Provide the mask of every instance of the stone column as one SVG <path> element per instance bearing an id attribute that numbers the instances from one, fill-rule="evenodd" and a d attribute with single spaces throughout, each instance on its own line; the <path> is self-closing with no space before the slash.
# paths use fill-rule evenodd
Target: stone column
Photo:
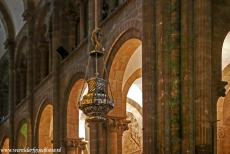
<path id="1" fill-rule="evenodd" d="M 170 36 L 170 55 L 169 53 L 170 58 L 170 62 L 169 66 L 170 72 L 170 78 L 169 76 L 170 82 L 170 100 L 169 104 L 170 116 L 170 152 L 174 154 L 179 153 L 181 153 L 181 136 L 180 134 L 182 129 L 181 128 L 181 122 L 180 124 L 181 118 L 181 77 L 180 62 L 181 58 L 180 53 L 181 55 L 180 49 L 181 51 L 180 44 L 180 37 L 181 39 L 180 32 L 180 0 L 171 0 L 170 3 L 171 3 L 170 8 L 170 25 L 171 29 Z"/>
<path id="2" fill-rule="evenodd" d="M 80 2 L 80 41 L 82 41 L 84 39 L 85 35 L 85 28 L 87 28 L 86 26 L 85 19 L 85 15 L 86 17 L 85 12 L 85 2 L 81 1 Z"/>
<path id="3" fill-rule="evenodd" d="M 30 116 L 28 123 L 28 146 L 31 147 L 36 146 L 34 145 L 35 141 L 35 136 L 33 136 L 34 132 L 33 132 L 35 123 L 34 125 L 33 121 L 34 123 L 33 108 L 33 41 L 34 27 L 34 23 L 33 12 L 31 8 L 29 9 L 28 7 L 23 13 L 23 20 L 27 22 L 27 36 L 28 40 L 27 49 L 27 57 L 28 55 L 27 62 L 27 92 L 26 92 L 29 97 L 28 106 L 29 118 Z"/>
<path id="4" fill-rule="evenodd" d="M 192 6 L 194 5 L 194 1 L 181 0 L 181 43 L 181 56 L 181 93 L 182 111 L 181 109 L 182 115 L 181 119 L 183 128 L 182 131 L 182 153 L 195 153 L 194 149 L 194 140 L 195 136 L 194 131 L 195 131 L 194 116 L 194 90 L 193 86 L 194 74 L 194 62 L 197 60 L 194 60 L 194 51 L 193 47 L 194 33 L 192 30 L 193 26 L 193 10 Z"/>
<path id="5" fill-rule="evenodd" d="M 60 101 L 59 96 L 60 98 L 59 89 L 60 89 L 59 84 L 59 66 L 58 68 L 59 63 L 59 59 L 57 53 L 56 55 L 56 50 L 61 44 L 61 28 L 62 20 L 61 16 L 63 12 L 61 11 L 63 11 L 61 6 L 63 1 L 58 0 L 54 0 L 53 3 L 52 24 L 53 22 L 52 41 L 52 52 L 53 52 L 52 56 L 53 66 L 52 64 L 53 80 L 53 110 L 54 108 L 53 115 L 54 115 L 53 122 L 53 147 L 56 148 L 60 148 L 61 144 L 62 137 L 61 134 L 61 125 L 60 121 L 61 117 Z"/>
<path id="6" fill-rule="evenodd" d="M 157 77 L 157 69 L 156 64 L 157 60 L 156 47 L 155 40 L 156 42 L 156 20 L 155 22 L 156 15 L 155 10 L 157 9 L 156 2 L 156 1 L 143 0 L 143 35 L 142 62 L 143 60 L 142 68 L 143 90 L 143 153 L 146 154 L 150 154 L 157 153 L 157 117 L 158 119 L 157 112 L 157 97 L 156 93 L 157 81 L 156 75 Z"/>
<path id="7" fill-rule="evenodd" d="M 109 119 L 108 123 L 107 142 L 107 149 L 108 153 L 113 154 L 118 154 L 118 147 L 117 142 L 118 144 L 117 135 L 118 135 L 117 132 L 117 126 L 115 121 Z"/>
<path id="8" fill-rule="evenodd" d="M 95 0 L 89 0 L 88 3 L 88 24 L 89 22 L 88 27 L 88 36 L 91 36 L 92 31 L 95 29 Z"/>
<path id="9" fill-rule="evenodd" d="M 106 140 L 105 133 L 102 132 L 105 132 L 104 121 L 94 120 L 87 120 L 89 129 L 90 129 L 90 140 L 89 138 L 90 142 L 89 144 L 90 146 L 90 154 L 106 154 Z"/>
<path id="10" fill-rule="evenodd" d="M 107 122 L 107 153 L 114 154 L 122 154 L 122 140 L 123 132 L 127 130 L 128 130 L 128 124 L 131 122 L 125 119 L 119 119 L 110 117 Z"/>
<path id="11" fill-rule="evenodd" d="M 212 25 L 211 20 L 211 1 L 207 0 L 196 0 L 194 3 L 194 9 L 195 16 L 194 20 L 195 38 L 195 92 L 195 118 L 196 128 L 195 132 L 196 140 L 195 138 L 196 149 L 196 153 L 206 153 L 204 154 L 212 153 L 213 146 L 212 143 L 213 139 L 212 133 L 213 129 L 212 122 L 212 114 L 213 114 L 211 109 L 212 105 L 211 94 L 211 78 L 212 74 L 211 69 L 211 30 Z"/>
<path id="12" fill-rule="evenodd" d="M 49 72 L 49 45 L 47 41 L 43 41 L 39 43 L 39 45 L 38 49 L 40 53 L 41 57 L 41 62 L 40 66 L 41 64 L 41 69 L 40 74 L 41 72 L 40 76 L 41 74 L 41 79 L 45 78 L 48 74 Z"/>
<path id="13" fill-rule="evenodd" d="M 14 73 L 15 69 L 14 64 L 14 56 L 15 44 L 13 39 L 9 38 L 8 38 L 5 43 L 5 49 L 7 49 L 9 54 L 9 100 L 9 130 L 9 140 L 10 138 L 9 148 L 14 148 L 15 146 L 15 142 L 14 144 L 15 139 L 14 128 L 15 128 L 14 123 L 14 118 L 15 104 L 14 83 L 15 85 L 14 78 L 15 78 Z"/>
<path id="14" fill-rule="evenodd" d="M 78 36 L 76 35 L 78 31 L 77 30 L 77 23 L 78 23 L 80 19 L 79 14 L 78 12 L 73 10 L 69 10 L 67 13 L 67 17 L 69 22 L 69 46 L 72 50 L 73 49 L 75 48 L 77 43 L 79 43 Z M 79 33 L 78 35 L 80 35 Z"/>

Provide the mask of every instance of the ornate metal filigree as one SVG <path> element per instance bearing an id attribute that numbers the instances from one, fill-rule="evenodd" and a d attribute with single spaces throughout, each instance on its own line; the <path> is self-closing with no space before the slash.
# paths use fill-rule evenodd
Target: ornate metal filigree
<path id="1" fill-rule="evenodd" d="M 107 113 L 113 108 L 113 101 L 111 100 L 110 99 L 106 92 L 106 82 L 103 78 L 93 77 L 87 81 L 88 87 L 88 92 L 83 98 L 80 102 L 80 108 L 88 117 L 88 119 L 103 120 L 107 119 L 106 118 Z"/>

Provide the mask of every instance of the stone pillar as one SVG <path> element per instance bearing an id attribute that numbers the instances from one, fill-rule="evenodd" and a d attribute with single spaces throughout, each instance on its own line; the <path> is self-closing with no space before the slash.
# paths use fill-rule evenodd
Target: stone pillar
<path id="1" fill-rule="evenodd" d="M 90 154 L 106 154 L 106 140 L 105 133 L 102 132 L 105 132 L 104 121 L 92 120 L 87 120 L 89 129 L 90 131 L 89 135 L 90 137 Z"/>
<path id="2" fill-rule="evenodd" d="M 41 79 L 45 78 L 48 74 L 49 72 L 49 45 L 47 41 L 43 41 L 39 43 L 39 45 L 38 49 L 40 53 L 41 57 L 41 65 L 40 63 L 41 67 L 41 69 L 40 76 L 41 74 Z"/>
<path id="3" fill-rule="evenodd" d="M 171 0 L 170 3 L 171 3 L 170 8 L 170 25 L 171 29 L 170 36 L 170 56 L 170 62 L 169 66 L 170 72 L 170 78 L 169 76 L 170 82 L 170 100 L 169 104 L 170 116 L 170 152 L 174 154 L 179 153 L 181 153 L 181 136 L 180 134 L 182 129 L 181 128 L 181 77 L 180 62 L 181 58 L 180 53 L 181 48 L 180 47 L 180 0 Z"/>
<path id="4" fill-rule="evenodd" d="M 86 27 L 85 16 L 86 16 L 85 13 L 85 2 L 81 1 L 80 2 L 80 40 L 81 42 L 84 38 L 85 36 L 85 28 L 88 28 Z"/>
<path id="5" fill-rule="evenodd" d="M 98 21 L 98 26 L 100 26 L 100 22 L 102 21 L 102 12 L 103 0 L 96 0 L 98 1 L 97 5 L 98 9 L 97 15 Z"/>
<path id="6" fill-rule="evenodd" d="M 206 154 L 211 153 L 213 146 L 214 148 L 213 142 L 214 136 L 212 136 L 213 129 L 212 120 L 213 122 L 212 112 L 211 107 L 212 109 L 211 90 L 211 78 L 212 74 L 211 69 L 211 30 L 212 25 L 211 20 L 211 1 L 207 0 L 196 0 L 194 3 L 194 9 L 195 16 L 194 20 L 195 28 L 194 26 L 195 32 L 195 71 L 195 118 L 196 128 L 195 132 L 196 140 L 195 138 L 196 149 L 196 153 L 204 153 Z"/>
<path id="7" fill-rule="evenodd" d="M 69 10 L 67 13 L 67 17 L 69 22 L 69 46 L 71 49 L 75 48 L 77 43 L 79 43 L 78 37 L 79 38 L 77 35 L 81 35 L 76 33 L 79 31 L 77 30 L 78 26 L 77 28 L 77 22 L 78 24 L 80 19 L 79 14 L 79 13 L 73 10 Z"/>
<path id="8" fill-rule="evenodd" d="M 15 69 L 14 64 L 14 56 L 15 44 L 13 39 L 9 38 L 8 38 L 5 43 L 5 49 L 7 49 L 9 54 L 9 130 L 9 148 L 14 148 L 15 146 L 15 142 L 14 144 L 15 138 L 14 130 L 15 128 L 14 123 L 14 119 L 15 103 L 14 84 L 15 86 L 14 77 L 15 79 L 14 73 Z"/>
<path id="9" fill-rule="evenodd" d="M 95 0 L 89 0 L 88 3 L 88 24 L 89 22 L 88 27 L 88 36 L 91 36 L 92 31 L 95 29 Z M 91 44 L 90 42 L 89 44 Z"/>
<path id="10" fill-rule="evenodd" d="M 109 121 L 108 127 L 107 140 L 107 147 L 108 153 L 113 154 L 118 154 L 118 147 L 117 142 L 118 144 L 117 135 L 118 135 L 117 132 L 116 127 L 117 127 L 113 121 Z"/>
<path id="11" fill-rule="evenodd" d="M 114 154 L 122 154 L 122 136 L 124 131 L 128 130 L 128 124 L 131 122 L 125 119 L 118 119 L 110 117 L 107 122 L 107 153 Z"/>
<path id="12" fill-rule="evenodd" d="M 27 57 L 28 55 L 27 62 L 27 92 L 26 92 L 28 97 L 29 95 L 28 107 L 29 117 L 30 117 L 28 121 L 28 144 L 26 144 L 30 147 L 34 147 L 35 140 L 35 136 L 33 136 L 34 125 L 36 125 L 32 122 L 34 122 L 33 109 L 33 43 L 34 25 L 34 21 L 32 8 L 27 8 L 23 13 L 23 20 L 27 22 L 27 36 L 28 40 L 27 49 Z"/>
<path id="13" fill-rule="evenodd" d="M 194 1 L 181 0 L 181 43 L 181 56 L 181 88 L 182 94 L 181 92 L 182 111 L 181 109 L 182 115 L 181 119 L 183 128 L 182 131 L 182 153 L 195 153 L 194 147 L 195 141 L 194 143 L 195 136 L 194 131 L 195 133 L 194 114 L 194 90 L 193 86 L 194 74 L 194 62 L 197 60 L 194 60 L 194 51 L 193 47 L 194 33 L 192 30 L 193 26 L 193 9 Z"/>
<path id="14" fill-rule="evenodd" d="M 57 53 L 56 55 L 56 50 L 61 44 L 61 25 L 63 21 L 62 20 L 61 16 L 63 12 L 62 7 L 61 8 L 62 4 L 63 1 L 58 0 L 54 0 L 53 3 L 52 24 L 53 22 L 52 41 L 52 52 L 53 52 L 52 56 L 53 66 L 52 64 L 53 80 L 53 110 L 54 108 L 53 115 L 54 115 L 53 122 L 53 147 L 56 148 L 60 148 L 61 144 L 62 137 L 61 134 L 61 125 L 60 121 L 61 117 L 60 101 L 59 96 L 60 98 L 59 89 L 60 89 L 59 86 L 59 59 Z"/>
<path id="15" fill-rule="evenodd" d="M 158 119 L 157 112 L 157 97 L 156 93 L 157 81 L 156 75 L 157 77 L 157 69 L 156 64 L 157 60 L 156 47 L 155 40 L 156 42 L 156 23 L 155 19 L 156 15 L 155 11 L 157 7 L 156 5 L 156 1 L 143 0 L 143 35 L 142 62 L 143 60 L 142 69 L 143 91 L 143 153 L 146 154 L 150 154 L 157 153 L 157 117 Z"/>

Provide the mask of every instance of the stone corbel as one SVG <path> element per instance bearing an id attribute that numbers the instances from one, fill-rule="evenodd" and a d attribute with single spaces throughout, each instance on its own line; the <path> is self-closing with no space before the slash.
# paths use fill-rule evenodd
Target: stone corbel
<path id="1" fill-rule="evenodd" d="M 218 92 L 218 96 L 221 97 L 225 97 L 226 96 L 225 92 L 226 92 L 225 86 L 229 83 L 225 81 L 220 81 L 218 85 L 218 90 L 217 88 Z"/>

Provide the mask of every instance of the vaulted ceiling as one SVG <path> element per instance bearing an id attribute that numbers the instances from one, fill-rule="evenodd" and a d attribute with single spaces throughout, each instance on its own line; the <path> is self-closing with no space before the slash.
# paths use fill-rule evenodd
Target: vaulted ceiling
<path id="1" fill-rule="evenodd" d="M 4 43 L 7 37 L 10 37 L 7 35 L 11 35 L 8 33 L 10 33 L 15 36 L 11 36 L 11 37 L 15 37 L 20 31 L 20 30 L 24 24 L 24 22 L 22 16 L 23 13 L 25 9 L 23 0 L 0 0 L 0 58 L 5 54 Z"/>

